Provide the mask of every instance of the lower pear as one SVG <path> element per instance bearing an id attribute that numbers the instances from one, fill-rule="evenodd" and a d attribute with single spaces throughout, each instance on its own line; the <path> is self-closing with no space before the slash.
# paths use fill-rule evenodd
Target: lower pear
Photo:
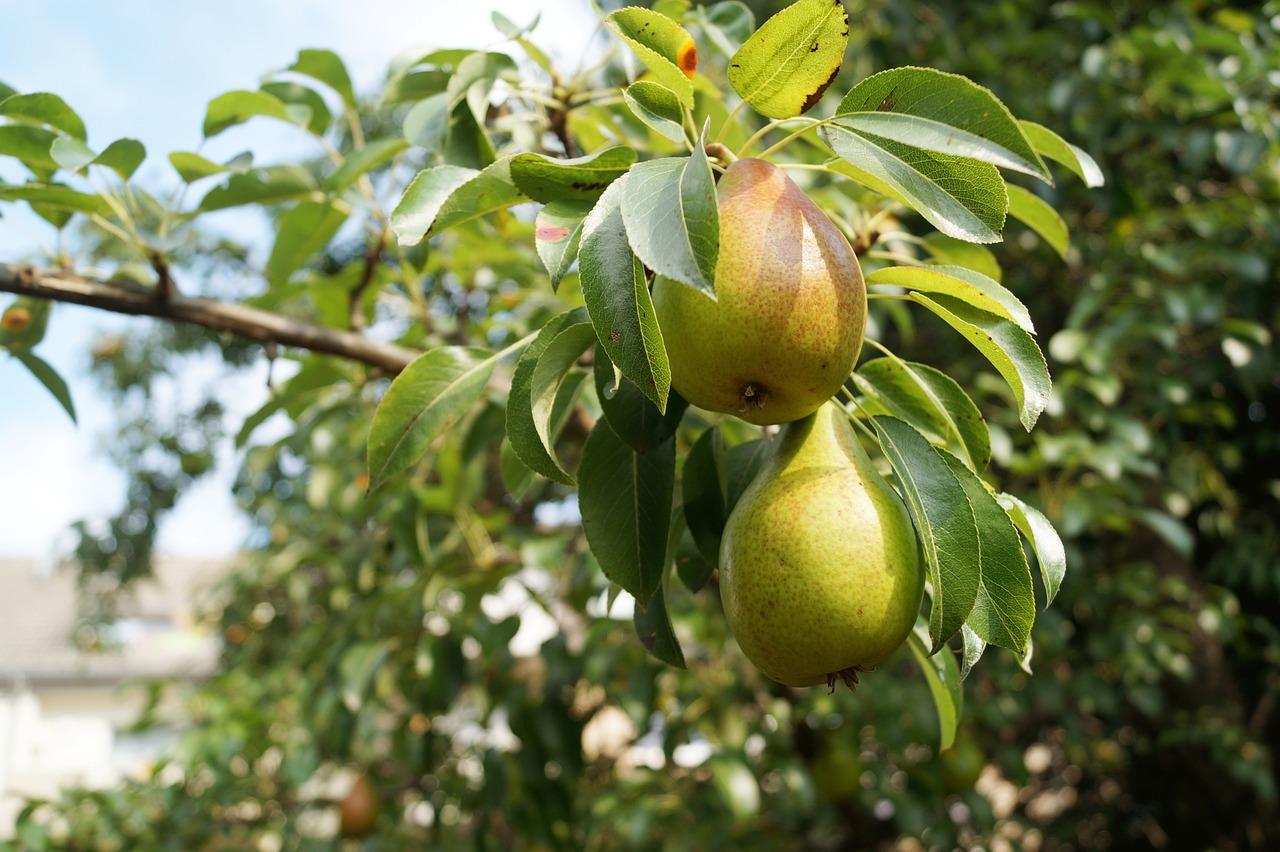
<path id="1" fill-rule="evenodd" d="M 790 422 L 808 415 L 836 393 L 851 371 L 861 346 L 866 318 L 866 289 L 857 259 L 844 235 L 781 169 L 763 160 L 747 158 L 732 162 L 717 186 L 720 235 L 714 297 L 659 275 L 653 286 L 653 302 L 668 354 L 674 388 L 689 402 L 707 410 L 731 413 L 758 425 Z"/>
<path id="2" fill-rule="evenodd" d="M 879 475 L 853 432 L 843 407 L 828 401 L 809 418 L 785 426 L 765 464 L 732 511 L 724 532 L 719 561 L 721 597 L 730 629 L 748 659 L 772 679 L 791 686 L 833 685 L 837 677 L 853 687 L 859 673 L 875 666 L 902 644 L 914 625 L 922 600 L 924 577 L 921 553 L 909 513 L 895 490 Z"/>

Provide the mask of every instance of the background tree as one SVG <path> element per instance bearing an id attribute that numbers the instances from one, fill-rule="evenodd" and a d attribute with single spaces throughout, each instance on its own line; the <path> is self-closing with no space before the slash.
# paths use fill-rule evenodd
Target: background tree
<path id="1" fill-rule="evenodd" d="M 534 249 L 534 222 L 500 213 L 403 250 L 379 226 L 423 157 L 480 166 L 485 137 L 445 97 L 464 57 L 442 53 L 393 74 L 377 103 L 358 103 L 325 53 L 300 55 L 292 82 L 211 104 L 207 132 L 222 132 L 250 103 L 329 134 L 336 161 L 369 164 L 347 212 L 315 193 L 344 170 L 322 161 L 260 171 L 171 157 L 183 178 L 232 173 L 199 204 L 285 202 L 264 289 L 245 278 L 252 305 L 326 329 L 309 356 L 237 438 L 248 447 L 237 493 L 256 523 L 255 547 L 214 613 L 227 639 L 223 673 L 190 697 L 193 728 L 179 757 L 148 782 L 29 807 L 19 835 L 25 845 L 243 845 L 264 835 L 331 837 L 338 811 L 306 781 L 355 765 L 381 803 L 374 828 L 382 843 L 645 847 L 658 829 L 669 846 L 873 846 L 905 833 L 931 848 L 973 843 L 1265 847 L 1277 837 L 1275 810 L 1276 575 L 1275 368 L 1276 124 L 1267 75 L 1277 64 L 1274 14 L 1173 4 L 1025 10 L 1010 2 L 975 8 L 874 3 L 850 16 L 852 47 L 833 94 L 904 60 L 964 74 L 990 86 L 1017 114 L 1055 128 L 1096 155 L 1109 184 L 1101 191 L 1061 178 L 1049 195 L 1077 239 L 1061 259 L 1015 227 L 995 254 L 948 241 L 873 246 L 886 234 L 929 230 L 902 208 L 887 208 L 878 228 L 849 223 L 870 251 L 904 251 L 988 270 L 1027 301 L 1055 369 L 1055 393 L 1040 428 L 1027 438 L 991 368 L 943 324 L 889 302 L 875 337 L 900 353 L 924 353 L 978 393 L 1002 487 L 1042 506 L 1063 532 L 1074 571 L 1035 629 L 1036 675 L 1023 675 L 1011 655 L 991 654 L 964 685 L 969 702 L 956 746 L 939 756 L 925 681 L 885 674 L 855 696 L 778 688 L 735 654 L 713 596 L 669 584 L 668 603 L 689 673 L 653 661 L 623 623 L 602 617 L 610 593 L 557 487 L 530 478 L 504 446 L 500 388 L 434 449 L 430 465 L 364 499 L 365 437 L 381 387 L 375 370 L 394 371 L 412 355 L 367 342 L 393 333 L 404 347 L 508 342 L 543 324 L 572 294 L 572 275 L 551 295 Z M 176 354 L 217 347 L 233 369 L 262 351 L 223 333 L 253 329 L 181 294 L 205 264 L 244 264 L 244 252 L 177 225 L 136 185 L 120 201 L 141 232 L 174 235 L 162 259 L 137 252 L 132 234 L 91 227 L 77 235 L 76 267 L 87 259 L 147 283 L 110 291 L 116 308 L 199 321 L 214 332 L 177 326 L 99 347 L 95 361 L 138 419 L 121 433 L 166 453 L 127 453 L 136 485 L 110 536 L 83 535 L 78 552 L 89 585 L 144 573 L 157 517 L 207 465 L 219 418 L 207 405 L 168 419 L 149 404 L 147 389 Z M 574 155 L 623 138 L 649 150 L 662 142 L 617 96 L 552 78 L 551 90 L 522 90 L 504 61 L 485 59 L 479 80 L 510 96 L 485 111 L 485 128 L 501 144 L 536 150 L 543 129 Z M 702 69 L 720 67 L 748 31 L 737 4 L 688 9 L 666 2 L 698 38 Z M 511 656 L 517 599 L 534 599 L 559 621 L 560 632 L 531 657 Z M 5 288 L 72 288 L 96 285 L 69 272 L 30 277 L 8 267 Z M 573 470 L 590 423 L 568 415 L 555 449 Z M 18 354 L 37 341 L 45 302 L 20 301 L 34 320 L 4 341 Z M 254 426 L 279 411 L 294 425 L 281 442 L 253 447 Z M 2 187 L 8 198 L 89 206 L 94 197 Z M 706 566 L 690 547 L 675 552 L 680 579 L 697 588 Z M 847 205 L 847 184 L 818 173 L 808 192 Z M 531 34 L 509 27 L 513 51 L 542 64 Z M 337 217 L 362 216 L 369 237 L 344 241 Z M 626 81 L 620 52 L 591 87 Z M 264 336 L 280 345 L 304 344 L 293 324 Z M 66 141 L 44 170 L 84 156 Z M 317 77 L 331 86 L 329 107 L 307 94 Z M 572 389 L 588 396 L 595 377 L 580 370 Z M 123 144 L 107 166 L 131 172 Z M 717 100 L 693 94 L 714 125 Z"/>

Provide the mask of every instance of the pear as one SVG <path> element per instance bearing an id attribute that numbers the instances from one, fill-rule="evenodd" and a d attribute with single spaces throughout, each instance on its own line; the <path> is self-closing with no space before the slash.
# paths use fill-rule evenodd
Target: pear
<path id="1" fill-rule="evenodd" d="M 876 470 L 859 443 L 841 406 L 828 402 L 809 418 L 787 425 L 758 474 L 734 508 L 724 529 L 719 562 L 721 596 L 729 627 L 746 656 L 770 678 L 791 686 L 833 685 L 837 677 L 855 686 L 858 672 L 875 667 L 903 642 L 914 625 L 921 604 L 924 581 L 921 553 L 907 509 L 896 492 Z"/>
<path id="2" fill-rule="evenodd" d="M 689 402 L 707 410 L 732 413 L 759 425 L 789 422 L 808 415 L 833 396 L 851 372 L 862 343 L 866 317 L 866 289 L 857 259 L 843 234 L 782 170 L 763 160 L 745 158 L 731 164 L 717 185 L 720 235 L 714 297 L 660 276 L 655 282 L 652 296 L 669 357 L 674 388 Z"/>

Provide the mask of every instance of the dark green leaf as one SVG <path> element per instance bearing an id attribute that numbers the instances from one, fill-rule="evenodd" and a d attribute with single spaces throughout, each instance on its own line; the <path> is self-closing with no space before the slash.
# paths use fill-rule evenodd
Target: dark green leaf
<path id="1" fill-rule="evenodd" d="M 719 222 L 714 178 L 701 142 L 690 157 L 652 159 L 633 167 L 624 184 L 621 209 L 630 246 L 642 262 L 657 273 L 713 295 L 719 240 Z"/>
<path id="2" fill-rule="evenodd" d="M 346 219 L 349 212 L 328 202 L 304 201 L 285 213 L 279 221 L 277 234 L 266 269 L 268 282 L 273 286 L 280 286 L 288 280 L 291 274 L 316 253 L 323 249 Z"/>
<path id="3" fill-rule="evenodd" d="M 548 322 L 518 360 L 512 375 L 506 410 L 506 431 L 513 453 L 530 470 L 552 480 L 572 485 L 575 481 L 559 464 L 542 440 L 535 425 L 532 402 L 532 381 L 534 371 L 541 356 L 558 336 L 566 329 L 586 322 L 587 316 L 582 307 L 558 315 Z"/>
<path id="4" fill-rule="evenodd" d="M 830 147 L 844 162 L 839 171 L 909 206 L 944 233 L 959 239 L 979 243 L 999 242 L 1008 204 L 1005 185 L 996 168 L 988 164 L 911 147 L 852 127 L 840 117 L 818 131 Z"/>
<path id="5" fill-rule="evenodd" d="M 226 183 L 210 190 L 199 203 L 198 210 L 206 212 L 250 204 L 275 204 L 309 196 L 319 191 L 314 179 L 306 169 L 300 166 L 274 166 L 232 175 Z"/>
<path id="6" fill-rule="evenodd" d="M 629 169 L 636 160 L 636 152 L 630 148 L 619 146 L 604 149 L 589 155 L 572 159 L 557 159 L 534 153 L 520 153 L 510 160 L 511 181 L 526 195 L 536 201 L 546 203 L 556 201 L 594 201 L 605 188 Z"/>
<path id="7" fill-rule="evenodd" d="M 410 184 L 391 216 L 391 226 L 401 245 L 415 245 L 426 236 L 527 200 L 511 181 L 510 160 L 503 158 L 479 172 L 447 164 L 423 170 Z"/>
<path id="8" fill-rule="evenodd" d="M 615 435 L 603 417 L 597 423 L 585 444 L 578 474 L 580 507 L 583 528 L 589 545 L 608 579 L 632 594 L 641 606 L 648 604 L 661 582 L 664 571 L 674 483 L 675 452 L 672 440 L 643 453 L 637 453 Z"/>
<path id="9" fill-rule="evenodd" d="M 988 429 L 977 407 L 958 384 L 943 373 L 928 365 L 887 357 L 870 360 L 861 365 L 853 377 L 858 388 L 874 397 L 863 402 L 863 407 L 871 414 L 886 413 L 908 422 L 933 442 L 968 460 L 971 468 L 980 473 L 989 462 L 991 453 Z"/>
<path id="10" fill-rule="evenodd" d="M 496 355 L 483 349 L 452 346 L 431 350 L 418 357 L 396 378 L 379 404 L 371 424 L 368 442 L 368 464 L 371 490 L 378 488 L 391 477 L 415 464 L 422 458 L 432 441 L 453 426 L 478 400 L 496 364 Z"/>
<path id="11" fill-rule="evenodd" d="M 1066 559 L 1064 546 L 1056 530 L 1042 513 L 1012 495 L 1002 493 L 996 497 L 1015 525 L 1031 544 L 1037 560 L 1046 595 L 1045 606 L 1050 604 L 1060 588 L 1066 569 Z"/>
<path id="12" fill-rule="evenodd" d="M 638 638 L 647 651 L 660 661 L 682 669 L 686 667 L 684 656 L 678 640 L 675 635 L 666 606 L 664 589 L 660 585 L 654 592 L 648 603 L 642 606 L 637 600 L 633 618 L 635 630 Z"/>
<path id="13" fill-rule="evenodd" d="M 910 648 L 925 677 L 938 716 L 940 736 L 939 748 L 945 750 L 954 744 L 957 725 L 962 712 L 963 698 L 961 678 L 953 655 L 949 649 L 931 656 L 926 643 L 927 632 L 919 624 L 916 629 L 908 638 Z"/>
<path id="14" fill-rule="evenodd" d="M 602 347 L 597 347 L 593 368 L 597 396 L 604 414 L 616 435 L 639 452 L 644 452 L 673 436 L 688 405 L 684 399 L 672 391 L 664 414 L 629 380 L 619 374 Z"/>
<path id="15" fill-rule="evenodd" d="M 0 115 L 26 122 L 41 124 L 54 129 L 59 130 L 82 142 L 86 140 L 86 130 L 83 122 L 76 112 L 58 95 L 44 92 L 24 94 L 12 94 L 0 101 Z"/>
<path id="16" fill-rule="evenodd" d="M 327 132 L 332 120 L 332 114 L 323 97 L 313 89 L 295 82 L 275 81 L 262 84 L 260 90 L 275 97 L 285 104 L 301 108 L 290 110 L 291 114 L 298 118 L 302 116 L 302 108 L 307 111 L 306 129 L 314 135 L 321 136 Z"/>
<path id="17" fill-rule="evenodd" d="M 978 530 L 981 566 L 979 586 L 972 610 L 965 622 L 984 642 L 1011 649 L 1020 657 L 1025 653 L 1035 615 L 1035 594 L 1029 567 L 1016 529 L 1005 512 L 979 479 L 955 456 L 944 452 L 940 456 L 947 462 L 969 499 Z"/>
<path id="18" fill-rule="evenodd" d="M 352 152 L 345 158 L 341 166 L 325 180 L 324 186 L 329 192 L 340 193 L 352 185 L 363 175 L 383 164 L 408 147 L 408 143 L 405 139 L 390 137 L 371 142 L 362 148 Z"/>
<path id="19" fill-rule="evenodd" d="M 80 192 L 60 184 L 28 184 L 16 186 L 0 184 L 0 201 L 28 201 L 34 205 L 38 204 L 62 210 L 77 212 L 105 214 L 109 208 L 99 196 Z"/>
<path id="20" fill-rule="evenodd" d="M 884 71 L 863 80 L 846 95 L 837 110 L 838 114 L 855 113 L 843 121 L 847 126 L 914 147 L 949 155 L 976 159 L 1052 181 L 1047 168 L 1013 115 L 989 90 L 961 76 L 932 69 L 908 66 Z"/>
<path id="21" fill-rule="evenodd" d="M 128 180 L 142 163 L 146 155 L 145 147 L 137 139 L 123 138 L 113 142 L 96 157 L 95 163 L 113 170 L 124 180 Z"/>
<path id="22" fill-rule="evenodd" d="M 51 147 L 58 136 L 51 131 L 39 127 L 17 124 L 0 125 L 0 156 L 9 156 L 17 158 L 34 169 L 55 169 L 60 166 L 51 153 Z"/>
<path id="23" fill-rule="evenodd" d="M 920 538 L 929 573 L 932 601 L 929 620 L 929 632 L 935 652 L 958 630 L 972 611 L 981 579 L 980 547 L 974 514 L 964 490 L 940 452 L 934 449 L 922 435 L 905 422 L 889 416 L 871 418 L 886 457 L 897 475 Z"/>
<path id="24" fill-rule="evenodd" d="M 68 388 L 65 382 L 53 367 L 30 351 L 21 351 L 12 353 L 53 396 L 66 412 L 73 422 L 77 421 L 74 405 Z"/>
<path id="25" fill-rule="evenodd" d="M 245 122 L 255 117 L 268 117 L 306 128 L 311 117 L 309 108 L 296 104 L 287 104 L 276 97 L 264 91 L 234 90 L 218 96 L 209 102 L 203 126 L 203 133 L 207 139 L 229 128 Z"/>
<path id="26" fill-rule="evenodd" d="M 354 109 L 357 104 L 352 84 L 346 68 L 339 56 L 330 50 L 304 49 L 299 51 L 297 59 L 287 70 L 312 78 L 326 85 L 335 91 L 349 107 Z"/>
<path id="27" fill-rule="evenodd" d="M 719 431 L 716 427 L 707 428 L 688 451 L 682 471 L 682 498 L 685 520 L 693 540 L 701 556 L 714 567 L 718 562 L 722 532 L 728 516 L 726 505 L 726 486 L 723 460 L 724 452 Z"/>
<path id="28" fill-rule="evenodd" d="M 642 268 L 631 252 L 620 204 L 630 175 L 610 185 L 584 221 L 579 253 L 579 274 L 585 303 L 598 337 L 610 359 L 661 410 L 665 410 L 670 384 L 670 369 L 660 330 Z"/>
<path id="29" fill-rule="evenodd" d="M 1046 362 L 1038 346 L 1028 333 L 1013 322 L 944 295 L 928 297 L 917 293 L 910 293 L 911 298 L 930 309 L 963 335 L 992 363 L 1008 383 L 1018 404 L 1020 420 L 1029 432 L 1050 400 L 1051 384 Z"/>

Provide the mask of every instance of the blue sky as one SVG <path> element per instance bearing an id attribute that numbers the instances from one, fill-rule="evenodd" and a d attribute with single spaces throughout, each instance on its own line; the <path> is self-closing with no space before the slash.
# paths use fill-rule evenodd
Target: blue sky
<path id="1" fill-rule="evenodd" d="M 153 190 L 171 187 L 176 179 L 166 161 L 167 152 L 197 147 L 206 101 L 229 88 L 255 88 L 263 74 L 289 65 L 301 47 L 336 49 L 345 59 L 358 88 L 367 91 L 379 84 L 389 59 L 411 48 L 494 46 L 499 39 L 488 18 L 495 8 L 520 24 L 542 8 L 536 39 L 554 54 L 576 61 L 596 25 L 585 0 L 379 0 L 312 2 L 305 0 L 222 0 L 216 3 L 158 3 L 147 0 L 64 0 L 42 3 L 0 0 L 0 80 L 20 91 L 54 91 L 66 99 L 86 121 L 91 146 L 100 147 L 123 135 L 141 139 L 149 152 L 139 178 Z M 123 482 L 104 458 L 103 442 L 109 437 L 113 416 L 87 374 L 89 344 L 104 331 L 141 332 L 149 320 L 114 317 L 88 309 L 60 305 L 38 352 L 68 380 L 81 418 L 77 428 L 17 362 L 0 356 L 0 556 L 52 559 L 61 554 L 68 524 L 81 517 L 104 517 L 121 504 Z M 217 474 L 192 491 L 160 532 L 162 552 L 198 556 L 228 555 L 240 545 L 246 528 L 228 496 L 236 461 L 228 452 Z M 305 150 L 313 143 L 285 127 L 259 121 L 223 134 L 204 149 L 216 159 L 251 147 L 261 162 Z M 52 230 L 12 204 L 0 209 L 0 261 L 32 260 L 52 239 Z M 265 397 L 262 376 L 247 376 L 242 385 L 222 389 L 239 416 L 254 410 Z M 210 365 L 195 364 L 183 381 L 193 385 L 217 375 Z M 224 213 L 222 226 L 241 229 L 254 223 Z M 0 160 L 0 179 L 17 180 L 22 172 Z"/>

